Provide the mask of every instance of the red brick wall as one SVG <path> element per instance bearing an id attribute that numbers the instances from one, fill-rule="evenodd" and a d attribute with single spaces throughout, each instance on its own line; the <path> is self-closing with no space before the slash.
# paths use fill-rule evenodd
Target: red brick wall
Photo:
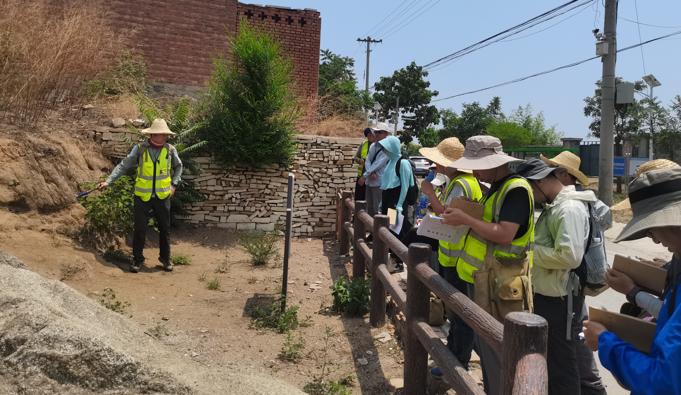
<path id="1" fill-rule="evenodd" d="M 291 57 L 294 67 L 294 78 L 296 82 L 296 91 L 303 97 L 316 98 L 317 89 L 321 19 L 317 11 L 240 4 L 235 0 L 110 0 L 102 3 L 108 5 L 113 24 L 119 31 L 129 35 L 132 41 L 144 56 L 148 67 L 149 77 L 153 82 L 187 86 L 204 86 L 211 75 L 213 58 L 228 51 L 228 36 L 233 37 L 237 30 L 240 18 L 244 18 L 252 24 L 273 34 L 280 42 L 286 55 Z"/>

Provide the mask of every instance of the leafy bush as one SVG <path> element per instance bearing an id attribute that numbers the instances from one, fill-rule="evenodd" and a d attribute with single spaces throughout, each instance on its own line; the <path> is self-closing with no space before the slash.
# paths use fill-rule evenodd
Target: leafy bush
<path id="1" fill-rule="evenodd" d="M 303 391 L 308 394 L 313 395 L 351 395 L 352 393 L 348 386 L 352 385 L 352 381 L 350 376 L 350 378 L 346 378 L 336 381 L 320 381 L 316 380 L 307 384 L 303 387 Z"/>
<path id="2" fill-rule="evenodd" d="M 179 255 L 174 255 L 171 257 L 171 261 L 173 265 L 180 266 L 184 266 L 191 265 L 191 259 L 188 257 L 184 255 L 178 254 Z"/>
<path id="3" fill-rule="evenodd" d="M 289 165 L 296 150 L 294 125 L 298 114 L 295 97 L 292 91 L 291 63 L 283 57 L 280 45 L 268 34 L 257 31 L 249 26 L 246 20 L 242 20 L 238 35 L 231 43 L 232 62 L 228 62 L 224 57 L 216 61 L 208 91 L 202 106 L 201 117 L 203 125 L 201 134 L 205 140 L 211 142 L 208 146 L 218 160 L 227 165 L 234 165 L 258 167 L 271 164 Z"/>
<path id="4" fill-rule="evenodd" d="M 276 301 L 264 306 L 256 306 L 249 312 L 253 321 L 253 325 L 257 328 L 268 328 L 273 329 L 280 333 L 284 333 L 297 328 L 301 323 L 299 322 L 298 315 L 299 306 L 289 306 L 283 312 L 281 309 L 281 305 L 280 301 Z"/>
<path id="5" fill-rule="evenodd" d="M 302 358 L 302 352 L 304 348 L 304 340 L 302 336 L 294 337 L 293 333 L 291 331 L 287 332 L 285 341 L 280 352 L 279 357 L 282 360 L 292 362 L 299 362 Z"/>
<path id="6" fill-rule="evenodd" d="M 147 78 L 147 69 L 144 60 L 141 56 L 130 51 L 126 50 L 118 57 L 115 65 L 96 78 L 87 83 L 87 90 L 89 95 L 95 97 L 104 96 L 112 96 L 121 95 L 126 93 L 137 94 L 143 94 L 147 87 L 146 76 Z"/>
<path id="7" fill-rule="evenodd" d="M 248 253 L 251 257 L 252 264 L 256 266 L 262 266 L 267 264 L 278 256 L 278 237 L 272 233 L 247 233 L 240 236 L 239 243 Z"/>
<path id="8" fill-rule="evenodd" d="M 345 313 L 351 316 L 360 316 L 364 314 L 368 311 L 370 289 L 369 280 L 362 278 L 353 278 L 351 281 L 344 277 L 339 278 L 332 287 L 333 304 L 333 308 L 336 312 Z"/>
<path id="9" fill-rule="evenodd" d="M 82 202 L 87 211 L 85 215 L 86 222 L 81 234 L 81 240 L 101 251 L 105 251 L 117 248 L 116 241 L 117 237 L 122 237 L 132 232 L 133 226 L 133 198 L 134 183 L 132 179 L 126 176 L 122 176 L 109 187 L 97 194 L 88 195 Z"/>

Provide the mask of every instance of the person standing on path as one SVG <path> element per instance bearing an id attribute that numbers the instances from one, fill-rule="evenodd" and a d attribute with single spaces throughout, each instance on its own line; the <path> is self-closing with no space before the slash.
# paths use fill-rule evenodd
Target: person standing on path
<path id="1" fill-rule="evenodd" d="M 534 295 L 534 313 L 544 317 L 548 323 L 547 363 L 549 382 L 549 393 L 553 395 L 569 395 L 581 393 L 580 371 L 578 358 L 579 334 L 581 327 L 581 318 L 585 297 L 576 269 L 582 264 L 589 241 L 590 233 L 589 204 L 594 204 L 597 200 L 593 191 L 576 191 L 575 186 L 564 186 L 556 175 L 558 168 L 548 166 L 539 159 L 531 159 L 520 166 L 516 172 L 529 181 L 533 188 L 535 201 L 545 207 L 536 223 L 533 265 L 531 270 Z"/>
<path id="2" fill-rule="evenodd" d="M 354 201 L 364 201 L 366 198 L 366 186 L 364 177 L 363 177 L 366 159 L 367 158 L 370 145 L 375 142 L 375 136 L 370 128 L 366 128 L 364 131 L 365 140 L 359 146 L 353 159 L 353 162 L 358 164 L 358 173 L 355 186 Z"/>
<path id="3" fill-rule="evenodd" d="M 183 167 L 176 148 L 167 142 L 168 138 L 174 134 L 163 119 L 155 119 L 149 128 L 142 130 L 142 134 L 149 136 L 148 140 L 135 145 L 127 156 L 114 169 L 107 179 L 98 185 L 98 189 L 104 189 L 121 176 L 136 168 L 136 176 L 134 190 L 134 211 L 133 262 L 130 268 L 131 273 L 138 273 L 145 260 L 143 253 L 148 222 L 151 213 L 156 221 L 159 232 L 160 255 L 159 259 L 165 271 L 172 271 L 173 267 L 170 258 L 170 242 L 169 238 L 170 216 L 170 199 L 173 195 L 181 179 Z"/>
<path id="4" fill-rule="evenodd" d="M 470 228 L 464 242 L 464 247 L 456 261 L 457 274 L 460 280 L 466 283 L 468 296 L 499 321 L 510 311 L 532 310 L 532 298 L 529 274 L 532 258 L 532 244 L 534 240 L 534 202 L 531 185 L 525 179 L 512 173 L 507 164 L 519 160 L 504 153 L 502 145 L 498 138 L 486 135 L 478 135 L 467 139 L 463 157 L 453 163 L 453 167 L 472 170 L 478 181 L 491 183 L 490 188 L 482 198 L 484 209 L 483 219 L 474 218 L 460 209 L 448 208 L 443 215 L 444 223 L 457 226 L 464 225 Z M 491 347 L 477 338 L 477 349 L 480 354 L 486 393 L 500 394 L 501 361 Z"/>
<path id="5" fill-rule="evenodd" d="M 378 143 L 389 135 L 390 135 L 389 128 L 387 124 L 379 122 L 374 126 L 366 129 L 371 131 L 376 141 L 370 146 L 364 168 L 364 172 L 363 176 L 366 188 L 367 213 L 372 216 L 380 212 L 382 196 L 381 185 L 381 179 L 389 160 L 387 153 L 382 149 L 382 145 Z"/>

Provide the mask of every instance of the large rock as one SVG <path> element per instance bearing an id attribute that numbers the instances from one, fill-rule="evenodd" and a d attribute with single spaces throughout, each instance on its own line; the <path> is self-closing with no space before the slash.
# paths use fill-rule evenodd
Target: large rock
<path id="1" fill-rule="evenodd" d="M 15 258 L 0 252 L 0 393 L 52 394 L 57 393 L 82 394 L 131 394 L 148 393 L 171 394 L 210 394 L 219 393 L 242 394 L 297 394 L 302 393 L 289 385 L 244 369 L 215 371 L 204 368 L 193 362 L 185 360 L 148 336 L 132 321 L 103 307 L 61 282 L 46 279 L 28 270 Z"/>

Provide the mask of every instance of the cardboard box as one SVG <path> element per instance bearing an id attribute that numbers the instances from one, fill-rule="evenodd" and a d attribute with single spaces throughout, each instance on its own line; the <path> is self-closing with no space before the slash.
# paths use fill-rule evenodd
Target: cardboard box
<path id="1" fill-rule="evenodd" d="M 593 307 L 589 307 L 589 320 L 600 323 L 623 340 L 631 344 L 640 351 L 645 353 L 649 353 L 656 330 L 656 324 L 637 318 L 630 316 L 612 312 L 606 310 Z"/>
<path id="2" fill-rule="evenodd" d="M 619 255 L 615 255 L 613 265 L 613 269 L 623 273 L 630 277 L 638 286 L 647 290 L 656 295 L 662 295 L 665 285 L 667 274 L 666 270 L 656 266 L 627 257 Z"/>

